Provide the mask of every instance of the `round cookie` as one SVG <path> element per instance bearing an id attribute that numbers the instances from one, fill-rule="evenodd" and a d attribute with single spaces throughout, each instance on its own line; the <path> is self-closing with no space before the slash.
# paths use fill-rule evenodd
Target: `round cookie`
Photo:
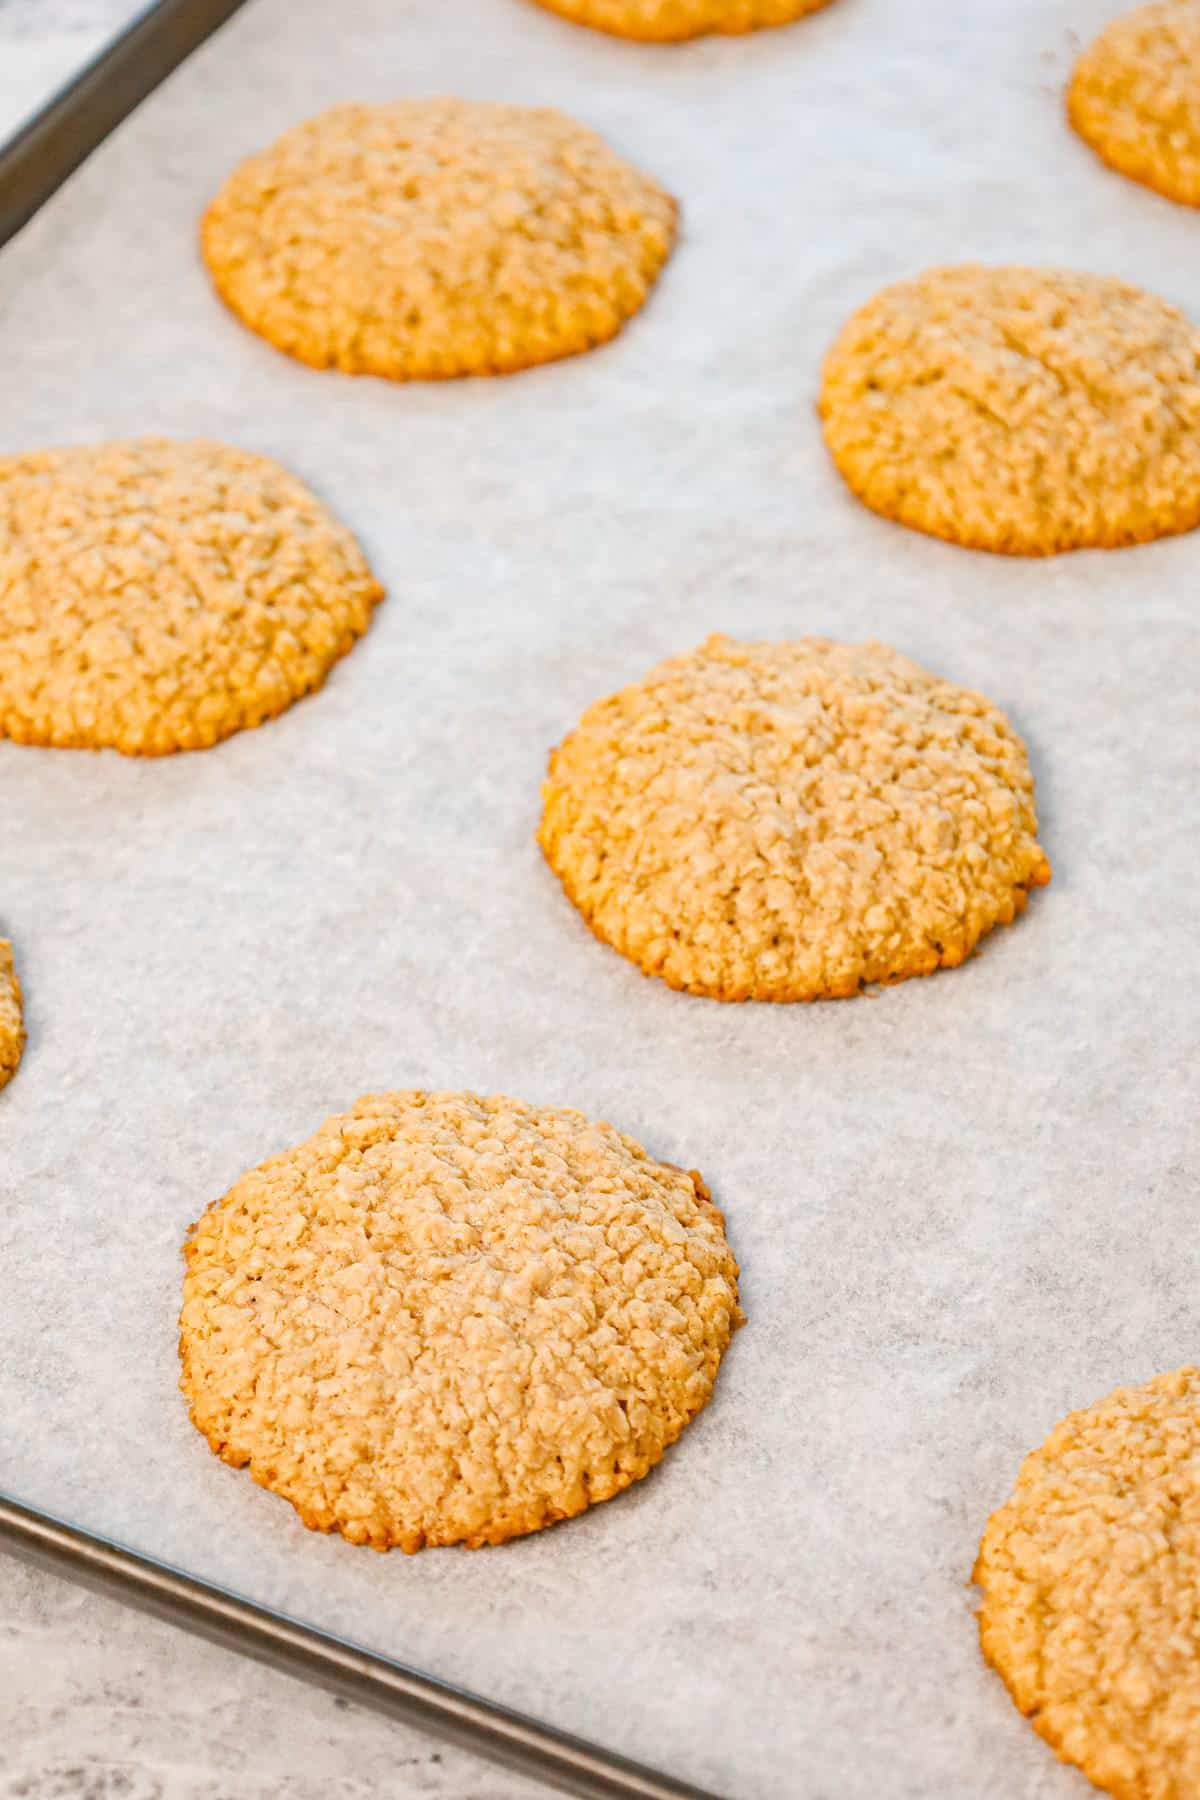
<path id="1" fill-rule="evenodd" d="M 676 202 L 591 132 L 557 111 L 444 98 L 379 105 L 340 105 L 297 127 L 235 170 L 205 213 L 202 250 L 219 294 L 243 322 L 278 348 L 312 365 L 402 379 L 505 373 L 584 351 L 609 340 L 642 305 L 673 245 Z"/>
<path id="2" fill-rule="evenodd" d="M 548 861 L 597 937 L 670 986 L 721 1000 L 803 1001 L 854 995 L 864 983 L 889 983 L 961 963 L 981 937 L 1023 910 L 1029 889 L 1049 881 L 1050 868 L 1036 837 L 1032 778 L 1021 741 L 1003 714 L 982 696 L 940 680 L 881 643 L 846 646 L 815 637 L 791 643 L 740 643 L 718 635 L 588 709 L 578 726 L 551 755 L 538 839 Z"/>
<path id="3" fill-rule="evenodd" d="M 973 1576 L 984 1592 L 978 1621 L 984 1656 L 1003 1678 L 1017 1706 L 1062 1759 L 1081 1768 L 1095 1785 L 1125 1800 L 1200 1794 L 1200 1370 L 1185 1367 L 1138 1386 L 1119 1389 L 1089 1408 L 1070 1414 L 1022 1465 L 1014 1492 L 988 1523 Z"/>
<path id="4" fill-rule="evenodd" d="M 208 747 L 241 728 L 258 726 L 322 683 L 328 671 L 366 628 L 382 592 L 353 537 L 297 479 L 271 460 L 216 443 L 145 439 L 25 454 L 0 461 L 0 564 L 4 571 L 4 605 L 0 612 L 0 735 L 26 744 L 118 750 L 143 756 Z"/>
<path id="5" fill-rule="evenodd" d="M 194 1422 L 218 1454 L 292 1502 L 307 1526 L 378 1548 L 494 1544 L 574 1515 L 642 1477 L 708 1401 L 722 1355 L 738 1323 L 737 1272 L 719 1213 L 698 1176 L 655 1161 L 633 1140 L 568 1108 L 536 1108 L 508 1098 L 413 1091 L 366 1097 L 304 1142 L 248 1172 L 191 1230 L 181 1318 L 182 1387 Z"/>
<path id="6" fill-rule="evenodd" d="M 1067 94 L 1068 115 L 1075 130 L 1109 166 L 1169 198 L 1193 206 L 1200 206 L 1200 0 L 1157 0 L 1113 21 L 1082 55 L 1075 69 Z"/>
<path id="7" fill-rule="evenodd" d="M 22 991 L 15 970 L 11 944 L 6 940 L 0 938 L 0 1089 L 12 1079 L 19 1065 L 25 1042 L 22 1011 Z"/>
<path id="8" fill-rule="evenodd" d="M 740 35 L 757 29 L 786 25 L 829 4 L 829 0 L 537 0 L 540 4 L 572 21 L 627 38 L 648 41 L 679 41 L 707 34 Z"/>
<path id="9" fill-rule="evenodd" d="M 1200 335 L 1180 312 L 1151 295 L 1116 279 L 1046 270 L 968 265 L 934 270 L 884 289 L 851 318 L 826 358 L 819 409 L 832 458 L 853 492 L 877 513 L 921 531 L 973 548 L 1027 555 L 1133 544 L 1192 529 L 1200 520 Z"/>

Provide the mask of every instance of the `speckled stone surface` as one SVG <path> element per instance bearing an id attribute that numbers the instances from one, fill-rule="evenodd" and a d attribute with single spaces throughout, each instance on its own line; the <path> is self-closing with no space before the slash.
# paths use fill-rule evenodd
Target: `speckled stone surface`
<path id="1" fill-rule="evenodd" d="M 546 1790 L 336 1700 L 0 1555 L 0 1800 L 265 1800 L 285 1792 L 293 1800 L 372 1800 L 375 1795 L 435 1797 L 439 1800 L 529 1800 Z M 140 8 L 133 0 L 0 0 L 0 138 L 6 137 Z"/>
<path id="2" fill-rule="evenodd" d="M 0 1800 L 269 1800 L 284 1794 L 294 1800 L 532 1800 L 548 1791 L 365 1712 L 5 1556 L 0 1556 Z"/>
<path id="3" fill-rule="evenodd" d="M 143 0 L 0 0 L 0 142 L 4 139 L 142 9 Z"/>

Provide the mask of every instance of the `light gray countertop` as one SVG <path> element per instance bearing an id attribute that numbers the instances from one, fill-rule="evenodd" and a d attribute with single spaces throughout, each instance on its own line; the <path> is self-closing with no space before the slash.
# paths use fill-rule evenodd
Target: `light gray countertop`
<path id="1" fill-rule="evenodd" d="M 0 1555 L 0 1800 L 267 1800 L 286 1793 L 290 1800 L 401 1800 L 408 1795 L 450 1800 L 532 1800 L 542 1789 L 179 1632 Z M 0 0 L 0 139 L 4 139 L 139 9 L 133 0 Z"/>
<path id="2" fill-rule="evenodd" d="M 319 1692 L 0 1555 L 0 1797 L 4 1800 L 276 1800 L 376 1800 L 531 1800 L 547 1791 Z"/>
<path id="3" fill-rule="evenodd" d="M 143 8 L 144 0 L 0 0 L 0 139 L 5 138 Z"/>

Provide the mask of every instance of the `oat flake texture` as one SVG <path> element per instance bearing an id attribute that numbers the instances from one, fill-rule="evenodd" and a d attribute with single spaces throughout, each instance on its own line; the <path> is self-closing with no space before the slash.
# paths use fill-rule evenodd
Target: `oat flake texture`
<path id="1" fill-rule="evenodd" d="M 1200 0 L 1156 0 L 1112 22 L 1080 58 L 1068 90 L 1068 113 L 1075 130 L 1110 167 L 1176 201 L 1200 207 Z"/>
<path id="2" fill-rule="evenodd" d="M 25 744 L 114 749 L 143 756 L 208 747 L 240 728 L 258 726 L 316 687 L 366 628 L 381 591 L 353 538 L 299 481 L 271 460 L 215 443 L 144 439 L 21 455 L 0 461 L 0 735 Z"/>
<path id="3" fill-rule="evenodd" d="M 556 111 L 446 98 L 336 107 L 293 129 L 233 172 L 202 222 L 203 252 L 219 294 L 242 320 L 278 348 L 312 365 L 403 379 L 509 372 L 586 350 L 610 339 L 643 303 L 673 245 L 676 205 L 667 193 L 609 149 L 598 136 Z"/>
<path id="4" fill-rule="evenodd" d="M 1003 714 L 982 696 L 940 680 L 883 644 L 842 645 L 815 637 L 790 643 L 743 643 L 717 635 L 592 707 L 550 758 L 538 841 L 566 891 L 598 937 L 671 986 L 722 1000 L 798 1001 L 854 995 L 864 983 L 892 982 L 960 963 L 985 933 L 1012 920 L 1051 871 L 1037 839 L 1032 778 L 1021 741 Z"/>
<path id="5" fill-rule="evenodd" d="M 11 1080 L 19 1065 L 25 1042 L 22 1009 L 22 991 L 15 970 L 11 944 L 6 940 L 0 938 L 0 1089 Z"/>
<path id="6" fill-rule="evenodd" d="M 973 548 L 1027 555 L 1133 544 L 1192 529 L 1200 520 L 1200 335 L 1176 308 L 1120 280 L 1058 271 L 969 265 L 934 269 L 881 291 L 851 318 L 827 356 L 819 408 L 832 458 L 853 492 L 877 513 L 924 532 Z"/>
<path id="7" fill-rule="evenodd" d="M 182 1385 L 194 1422 L 217 1453 L 293 1503 L 305 1524 L 375 1548 L 494 1544 L 574 1515 L 641 1478 L 709 1400 L 720 1359 L 739 1320 L 736 1267 L 719 1214 L 698 1176 L 655 1161 L 633 1140 L 570 1109 L 536 1108 L 508 1098 L 412 1091 L 365 1097 L 305 1141 L 246 1174 L 194 1227 L 187 1244 L 181 1327 Z"/>
<path id="8" fill-rule="evenodd" d="M 829 0 L 539 0 L 540 4 L 570 20 L 627 38 L 652 41 L 678 41 L 706 34 L 741 34 L 763 28 L 788 24 L 829 4 Z"/>
<path id="9" fill-rule="evenodd" d="M 1017 1706 L 1064 1761 L 1077 1765 L 1096 1785 L 1123 1800 L 1190 1800 L 1200 1793 L 1200 1370 L 1187 1366 L 1138 1386 L 1119 1389 L 1089 1408 L 1070 1414 L 1022 1465 L 1014 1492 L 988 1523 L 973 1576 L 984 1592 L 979 1618 L 982 1652 L 1004 1679 Z"/>

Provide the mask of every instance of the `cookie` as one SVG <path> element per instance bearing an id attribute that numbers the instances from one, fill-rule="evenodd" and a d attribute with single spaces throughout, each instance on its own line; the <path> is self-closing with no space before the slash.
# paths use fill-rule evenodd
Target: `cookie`
<path id="1" fill-rule="evenodd" d="M 557 111 L 442 98 L 380 105 L 340 105 L 291 130 L 235 170 L 207 211 L 202 228 L 203 252 L 219 294 L 242 321 L 278 348 L 312 365 L 403 380 L 510 372 L 587 350 L 610 339 L 642 305 L 673 245 L 675 201 L 591 132 Z"/>
<path id="2" fill-rule="evenodd" d="M 366 629 L 381 592 L 352 536 L 296 478 L 266 458 L 211 442 L 144 439 L 27 454 L 0 460 L 0 561 L 5 601 L 0 611 L 0 735 L 25 744 L 100 749 L 146 756 L 208 747 L 239 729 L 258 726 L 322 683 L 330 668 Z"/>
<path id="3" fill-rule="evenodd" d="M 1173 200 L 1200 207 L 1200 0 L 1157 0 L 1113 21 L 1083 54 L 1076 67 L 1067 94 L 1068 117 L 1076 131 L 1110 167 Z"/>
<path id="4" fill-rule="evenodd" d="M 707 34 L 739 35 L 762 28 L 785 25 L 829 4 L 829 0 L 539 0 L 540 4 L 570 20 L 625 38 L 650 41 L 679 41 Z"/>
<path id="5" fill-rule="evenodd" d="M 4 1087 L 16 1072 L 21 1059 L 25 1041 L 22 1010 L 22 990 L 15 971 L 11 945 L 7 940 L 0 939 L 0 1088 Z"/>
<path id="6" fill-rule="evenodd" d="M 699 1176 L 653 1160 L 635 1141 L 568 1108 L 537 1108 L 503 1097 L 412 1091 L 365 1097 L 302 1144 L 254 1168 L 205 1214 L 189 1236 L 181 1322 L 182 1387 L 194 1422 L 218 1454 L 291 1502 L 307 1526 L 378 1548 L 492 1544 L 567 1519 L 643 1477 L 709 1399 L 720 1361 L 739 1319 L 736 1267 L 719 1214 Z"/>
<path id="7" fill-rule="evenodd" d="M 1200 1794 L 1200 1369 L 1185 1367 L 1138 1386 L 1121 1388 L 1089 1408 L 1070 1414 L 1022 1465 L 1014 1492 L 988 1523 L 973 1576 L 984 1592 L 978 1622 L 984 1656 L 1004 1679 L 1017 1706 L 1063 1761 L 1076 1765 L 1099 1787 L 1124 1800 L 1179 1800 Z"/>
<path id="8" fill-rule="evenodd" d="M 592 707 L 550 758 L 538 843 L 569 896 L 599 938 L 672 987 L 721 1000 L 799 1001 L 852 996 L 866 983 L 890 983 L 961 963 L 988 930 L 1012 921 L 1051 870 L 1036 837 L 1034 786 L 1022 742 L 1000 710 L 982 696 L 940 680 L 881 643 L 847 646 L 816 637 L 789 643 L 742 643 L 717 635 Z"/>
<path id="9" fill-rule="evenodd" d="M 1043 555 L 1080 548 L 1124 546 L 1191 529 L 1200 521 L 1200 335 L 1180 312 L 1151 295 L 1116 279 L 1036 269 L 969 266 L 936 269 L 883 290 L 851 318 L 827 356 L 819 407 L 833 461 L 852 490 L 871 510 L 918 530 L 969 547 L 1014 554 Z"/>

